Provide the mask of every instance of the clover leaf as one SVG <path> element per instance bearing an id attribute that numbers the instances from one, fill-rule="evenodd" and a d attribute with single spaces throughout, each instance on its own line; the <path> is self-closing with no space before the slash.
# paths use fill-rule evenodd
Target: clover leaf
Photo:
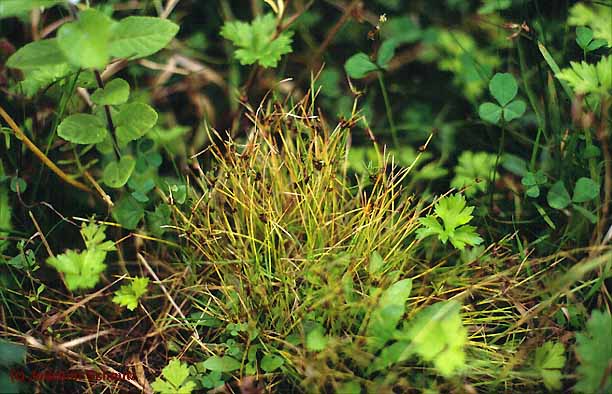
<path id="1" fill-rule="evenodd" d="M 588 27 L 581 26 L 576 29 L 576 41 L 578 45 L 582 48 L 585 53 L 588 52 L 594 51 L 606 45 L 607 45 L 607 41 L 603 39 L 593 39 L 594 32 Z"/>
<path id="2" fill-rule="evenodd" d="M 508 73 L 497 73 L 491 80 L 489 84 L 489 88 L 491 95 L 495 98 L 498 103 L 486 102 L 480 105 L 479 110 L 479 114 L 482 119 L 491 123 L 496 124 L 503 118 L 504 121 L 509 122 L 522 116 L 526 109 L 526 105 L 524 101 L 518 99 L 514 100 L 518 91 L 518 86 L 514 77 Z"/>
<path id="3" fill-rule="evenodd" d="M 527 172 L 527 174 L 522 178 L 521 183 L 527 188 L 526 195 L 532 198 L 537 198 L 540 194 L 540 186 L 547 184 L 547 178 L 545 174 L 540 170 L 535 173 L 531 172 Z"/>

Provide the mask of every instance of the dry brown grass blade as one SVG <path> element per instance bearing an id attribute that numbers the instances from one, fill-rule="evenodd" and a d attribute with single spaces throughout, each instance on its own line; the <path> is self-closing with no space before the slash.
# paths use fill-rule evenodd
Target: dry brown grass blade
<path id="1" fill-rule="evenodd" d="M 64 172 L 52 161 L 30 140 L 6 111 L 0 105 L 0 115 L 8 124 L 15 134 L 17 138 L 23 142 L 45 165 L 65 182 L 79 189 L 88 193 L 92 193 L 92 190 L 84 184 L 72 178 Z"/>

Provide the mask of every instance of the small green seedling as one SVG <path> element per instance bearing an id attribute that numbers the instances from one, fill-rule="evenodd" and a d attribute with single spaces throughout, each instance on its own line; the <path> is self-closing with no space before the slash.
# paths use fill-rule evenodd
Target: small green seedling
<path id="1" fill-rule="evenodd" d="M 465 197 L 459 194 L 445 197 L 439 200 L 434 209 L 435 215 L 428 215 L 424 218 L 418 220 L 423 227 L 417 230 L 417 239 L 423 239 L 436 234 L 438 238 L 444 244 L 450 240 L 454 247 L 458 249 L 463 250 L 466 245 L 474 246 L 480 244 L 484 240 L 477 235 L 475 227 L 467 224 L 473 218 L 472 214 L 474 207 L 466 205 Z M 443 225 L 437 220 L 442 219 Z"/>
<path id="2" fill-rule="evenodd" d="M 81 234 L 86 246 L 85 250 L 78 252 L 73 250 L 69 250 L 62 254 L 47 258 L 47 263 L 55 268 L 60 272 L 64 274 L 64 279 L 69 290 L 86 289 L 90 289 L 96 286 L 99 281 L 99 276 L 106 268 L 105 260 L 108 252 L 116 249 L 113 241 L 105 241 L 105 226 L 99 226 L 92 222 L 91 223 L 82 225 Z"/>
<path id="3" fill-rule="evenodd" d="M 147 291 L 147 287 L 149 282 L 148 278 L 137 277 L 132 279 L 130 284 L 121 286 L 121 287 L 115 294 L 115 296 L 112 301 L 117 304 L 128 307 L 126 308 L 131 311 L 135 310 L 138 305 L 139 300 Z"/>
<path id="4" fill-rule="evenodd" d="M 505 122 L 509 122 L 522 116 L 527 108 L 525 102 L 519 99 L 515 100 L 518 90 L 518 86 L 514 77 L 508 73 L 497 73 L 491 80 L 489 86 L 490 92 L 498 103 L 486 102 L 480 105 L 479 110 L 479 114 L 482 119 L 493 124 L 498 124 L 502 117 Z"/>
<path id="5" fill-rule="evenodd" d="M 196 387 L 196 383 L 188 379 L 189 375 L 189 367 L 186 363 L 182 363 L 177 359 L 173 359 L 162 371 L 162 376 L 158 377 L 151 385 L 151 387 L 156 393 L 167 394 L 190 394 Z"/>
<path id="6" fill-rule="evenodd" d="M 266 68 L 275 68 L 283 55 L 287 54 L 292 52 L 292 40 L 293 32 L 289 31 L 284 31 L 274 38 L 277 30 L 277 20 L 272 13 L 257 17 L 250 23 L 239 21 L 226 22 L 221 31 L 221 36 L 229 40 L 238 48 L 234 53 L 234 55 L 242 65 L 250 65 L 256 63 Z"/>
<path id="7" fill-rule="evenodd" d="M 550 391 L 559 391 L 562 387 L 562 370 L 565 364 L 566 359 L 564 354 L 565 349 L 562 343 L 545 342 L 543 345 L 536 349 L 534 363 L 534 368 L 541 377 L 546 388 Z"/>

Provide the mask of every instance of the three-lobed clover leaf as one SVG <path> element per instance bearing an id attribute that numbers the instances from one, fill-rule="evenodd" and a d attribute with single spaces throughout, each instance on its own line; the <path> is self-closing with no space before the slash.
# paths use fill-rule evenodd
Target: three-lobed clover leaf
<path id="1" fill-rule="evenodd" d="M 177 359 L 173 359 L 162 371 L 162 376 L 158 377 L 151 385 L 151 387 L 156 393 L 167 394 L 190 394 L 196 387 L 196 383 L 188 379 L 189 375 L 189 367 L 186 363 L 182 363 Z"/>
<path id="2" fill-rule="evenodd" d="M 454 247 L 463 251 L 466 245 L 474 246 L 479 244 L 484 241 L 476 232 L 476 227 L 467 224 L 473 218 L 472 214 L 474 207 L 466 205 L 465 197 L 459 194 L 442 198 L 434 208 L 435 215 L 428 215 L 424 218 L 418 220 L 423 227 L 417 230 L 417 239 L 423 239 L 433 235 L 437 235 L 439 240 L 445 244 L 449 240 Z M 443 225 L 437 220 L 442 219 Z"/>
<path id="3" fill-rule="evenodd" d="M 497 73 L 491 80 L 489 84 L 489 90 L 498 103 L 486 102 L 480 105 L 479 110 L 479 114 L 482 119 L 491 123 L 497 124 L 503 118 L 504 121 L 509 122 L 522 116 L 527 108 L 525 102 L 519 99 L 515 100 L 518 90 L 518 86 L 514 77 L 508 73 Z"/>
<path id="4" fill-rule="evenodd" d="M 593 30 L 585 26 L 581 26 L 576 28 L 576 41 L 578 45 L 582 48 L 585 53 L 594 51 L 602 47 L 607 45 L 607 41 L 603 39 L 594 39 L 594 35 Z"/>
<path id="5" fill-rule="evenodd" d="M 277 26 L 277 21 L 273 14 L 268 14 L 256 17 L 250 24 L 242 21 L 236 21 L 226 22 L 221 30 L 221 36 L 229 40 L 238 48 L 234 54 L 243 66 L 257 63 L 266 68 L 275 68 L 283 55 L 287 54 L 292 52 L 292 40 L 293 32 L 289 31 L 282 32 L 275 37 Z"/>
<path id="6" fill-rule="evenodd" d="M 589 178 L 583 177 L 578 179 L 574 187 L 573 196 L 570 197 L 570 194 L 565 186 L 564 182 L 560 180 L 553 185 L 549 191 L 547 197 L 548 204 L 553 208 L 560 210 L 565 208 L 572 203 L 583 203 L 596 199 L 600 192 L 600 185 L 591 179 Z"/>
<path id="7" fill-rule="evenodd" d="M 526 195 L 532 198 L 537 198 L 540 194 L 540 186 L 547 184 L 548 179 L 544 173 L 540 169 L 536 172 L 527 172 L 523 178 L 522 178 L 521 182 L 526 188 Z"/>
<path id="8" fill-rule="evenodd" d="M 149 282 L 148 278 L 141 277 L 137 277 L 132 279 L 130 284 L 126 285 L 122 285 L 120 289 L 115 293 L 115 296 L 112 300 L 113 302 L 122 306 L 125 306 L 131 311 L 135 310 L 138 305 L 139 300 L 147 291 L 147 287 Z"/>

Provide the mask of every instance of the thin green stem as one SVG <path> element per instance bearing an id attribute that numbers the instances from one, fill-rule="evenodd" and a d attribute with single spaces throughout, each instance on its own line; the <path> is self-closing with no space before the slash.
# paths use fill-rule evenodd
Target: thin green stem
<path id="1" fill-rule="evenodd" d="M 506 127 L 505 122 L 502 121 L 502 126 L 501 124 L 502 132 L 501 137 L 495 164 L 492 177 L 491 178 L 490 190 L 489 194 L 490 200 L 490 206 L 492 209 L 493 203 L 493 195 L 496 178 L 497 171 L 499 163 L 500 158 L 503 153 L 505 142 L 505 137 Z"/>
<path id="2" fill-rule="evenodd" d="M 393 141 L 395 148 L 399 149 L 400 146 L 395 125 L 393 118 L 390 104 L 382 73 L 380 70 L 377 74 L 383 97 L 386 111 L 387 117 L 389 123 Z"/>

